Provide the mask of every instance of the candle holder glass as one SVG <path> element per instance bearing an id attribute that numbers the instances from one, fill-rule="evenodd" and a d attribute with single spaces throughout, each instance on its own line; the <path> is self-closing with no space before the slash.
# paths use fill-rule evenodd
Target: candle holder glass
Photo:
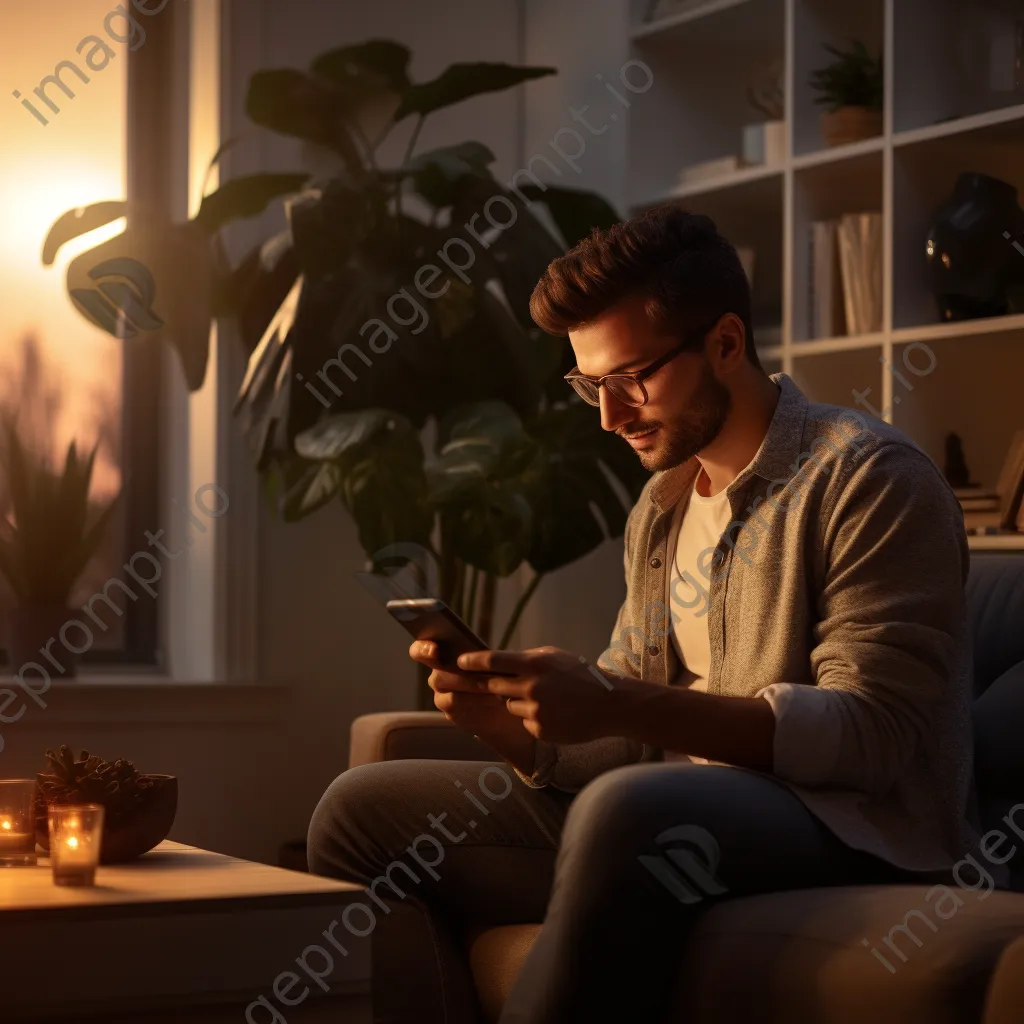
<path id="1" fill-rule="evenodd" d="M 35 832 L 35 781 L 28 779 L 2 779 L 0 783 L 0 866 L 30 866 L 37 864 Z"/>
<path id="2" fill-rule="evenodd" d="M 48 813 L 49 849 L 54 883 L 58 885 L 79 886 L 93 885 L 101 848 L 104 814 L 104 806 L 97 804 L 51 805 Z"/>

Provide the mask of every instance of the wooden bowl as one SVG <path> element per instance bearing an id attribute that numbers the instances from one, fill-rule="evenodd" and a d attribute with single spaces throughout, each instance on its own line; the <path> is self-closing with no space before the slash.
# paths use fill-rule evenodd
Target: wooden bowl
<path id="1" fill-rule="evenodd" d="M 100 858 L 100 864 L 123 863 L 137 858 L 152 849 L 166 838 L 172 826 L 176 814 L 178 789 L 176 776 L 155 774 L 144 776 L 154 781 L 154 785 L 148 791 L 147 798 L 130 820 L 120 822 L 112 828 L 104 824 Z M 48 853 L 49 848 L 48 822 L 45 816 L 36 815 L 36 836 L 38 844 Z"/>

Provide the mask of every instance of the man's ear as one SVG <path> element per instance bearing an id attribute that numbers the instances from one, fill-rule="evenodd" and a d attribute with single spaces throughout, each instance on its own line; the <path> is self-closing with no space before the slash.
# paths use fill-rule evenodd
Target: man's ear
<path id="1" fill-rule="evenodd" d="M 741 320 L 735 313 L 725 313 L 709 334 L 706 344 L 706 353 L 713 369 L 719 373 L 728 374 L 748 360 L 745 346 L 750 341 L 746 337 L 746 330 Z"/>

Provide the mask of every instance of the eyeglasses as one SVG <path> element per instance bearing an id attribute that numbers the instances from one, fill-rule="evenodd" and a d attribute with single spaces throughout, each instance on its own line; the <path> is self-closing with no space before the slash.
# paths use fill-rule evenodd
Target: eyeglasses
<path id="1" fill-rule="evenodd" d="M 639 407 L 647 404 L 649 397 L 643 382 L 674 358 L 688 349 L 692 350 L 696 341 L 703 338 L 718 321 L 717 317 L 712 324 L 689 336 L 677 346 L 641 370 L 631 373 L 615 373 L 597 377 L 580 374 L 577 367 L 564 377 L 584 401 L 593 406 L 600 406 L 599 388 L 604 385 L 615 400 L 630 406 Z"/>

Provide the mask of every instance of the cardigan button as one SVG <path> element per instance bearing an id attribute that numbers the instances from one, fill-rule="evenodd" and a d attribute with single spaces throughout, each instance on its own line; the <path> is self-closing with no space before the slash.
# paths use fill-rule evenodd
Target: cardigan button
<path id="1" fill-rule="evenodd" d="M 661 559 L 657 556 L 651 557 L 650 563 L 651 567 L 657 569 L 661 567 L 662 563 Z"/>
<path id="2" fill-rule="evenodd" d="M 652 656 L 657 656 L 659 652 L 659 649 L 657 645 L 651 644 L 648 648 L 648 653 Z"/>

